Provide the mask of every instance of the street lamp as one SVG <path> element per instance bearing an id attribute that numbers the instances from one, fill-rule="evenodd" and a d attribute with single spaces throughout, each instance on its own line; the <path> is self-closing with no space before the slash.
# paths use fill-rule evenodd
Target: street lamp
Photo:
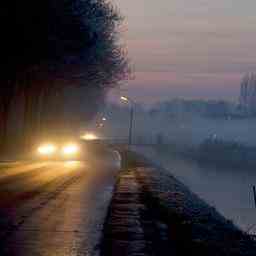
<path id="1" fill-rule="evenodd" d="M 100 128 L 104 127 L 105 124 L 107 120 L 108 119 L 104 116 L 102 117 L 101 118 L 97 120 L 96 125 L 96 126 Z"/>
<path id="2" fill-rule="evenodd" d="M 133 102 L 130 98 L 123 96 L 120 97 L 121 101 L 122 101 L 126 103 L 130 104 L 130 116 L 129 131 L 129 145 L 132 145 L 132 135 L 133 129 L 134 113 L 134 100 Z"/>
<path id="3" fill-rule="evenodd" d="M 129 102 L 130 101 L 129 98 L 125 97 L 126 96 L 121 96 L 120 99 L 125 102 Z"/>

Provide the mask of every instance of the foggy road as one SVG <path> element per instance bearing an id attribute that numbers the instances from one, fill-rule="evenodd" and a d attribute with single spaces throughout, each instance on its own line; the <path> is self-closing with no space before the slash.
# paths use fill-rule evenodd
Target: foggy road
<path id="1" fill-rule="evenodd" d="M 39 255 L 97 255 L 98 251 L 98 244 L 100 239 L 102 227 L 113 187 L 116 168 L 93 166 L 86 162 L 75 162 L 48 162 L 20 163 L 0 164 L 0 255 L 22 256 Z"/>

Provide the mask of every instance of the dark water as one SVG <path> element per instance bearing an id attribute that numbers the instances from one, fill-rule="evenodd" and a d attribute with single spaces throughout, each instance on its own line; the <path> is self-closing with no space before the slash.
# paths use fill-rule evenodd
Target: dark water
<path id="1" fill-rule="evenodd" d="M 256 172 L 245 170 L 219 169 L 212 167 L 203 167 L 194 162 L 175 157 L 171 155 L 165 156 L 156 152 L 153 149 L 144 147 L 136 147 L 135 150 L 154 160 L 156 162 L 162 165 L 169 172 L 189 187 L 194 192 L 211 205 L 215 207 L 219 212 L 232 221 L 243 230 L 252 233 L 256 233 L 256 210 L 254 204 L 252 189 L 252 185 L 256 185 Z"/>

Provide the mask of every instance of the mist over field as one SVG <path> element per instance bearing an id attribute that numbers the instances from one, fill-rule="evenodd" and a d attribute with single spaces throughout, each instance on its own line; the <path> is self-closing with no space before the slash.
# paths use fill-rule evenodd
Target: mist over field
<path id="1" fill-rule="evenodd" d="M 256 127 L 256 118 L 252 117 L 245 117 L 237 116 L 232 112 L 217 116 L 207 115 L 201 114 L 197 111 L 189 112 L 183 112 L 182 110 L 178 109 L 168 112 L 160 106 L 158 109 L 146 109 L 139 105 L 136 105 L 135 110 L 133 133 L 133 139 L 134 143 L 142 144 L 145 143 L 155 143 L 160 133 L 164 138 L 164 143 L 174 143 L 178 145 L 190 146 L 200 144 L 206 139 L 212 136 L 228 141 L 234 141 L 250 145 L 256 145 L 256 137 L 253 135 Z M 96 123 L 100 116 L 105 115 L 108 119 L 102 132 L 106 135 L 112 138 L 118 138 L 123 139 L 127 138 L 129 123 L 129 107 L 109 104 L 99 115 L 96 119 Z"/>
<path id="2" fill-rule="evenodd" d="M 247 167 L 247 160 L 240 160 L 239 165 L 234 162 L 232 166 L 229 160 L 236 161 L 237 156 L 231 155 L 241 148 L 242 153 L 237 152 L 238 156 L 242 155 L 243 151 L 248 151 L 248 154 L 253 154 L 252 158 L 255 159 L 254 155 L 256 143 L 256 138 L 254 134 L 256 127 L 256 118 L 242 113 L 237 104 L 228 102 L 225 108 L 217 108 L 219 103 L 214 102 L 200 103 L 209 107 L 207 108 L 199 108 L 195 111 L 195 107 L 191 107 L 185 111 L 181 108 L 177 108 L 177 104 L 171 108 L 167 108 L 168 104 L 162 104 L 149 108 L 145 108 L 139 105 L 135 105 L 135 113 L 133 131 L 133 149 L 166 168 L 170 174 L 171 173 L 212 206 L 216 207 L 223 215 L 232 221 L 246 232 L 254 233 L 256 230 L 254 226 L 256 223 L 255 215 L 256 211 L 253 197 L 252 186 L 256 184 L 256 174 L 254 170 L 254 164 L 252 168 Z M 98 129 L 98 132 L 109 139 L 120 140 L 120 142 L 127 142 L 129 129 L 129 120 L 130 110 L 129 106 L 110 104 L 102 111 L 96 119 L 95 124 L 104 116 L 107 120 L 102 127 Z M 203 165 L 191 156 L 205 141 L 212 142 L 220 141 L 224 146 L 227 144 L 233 152 L 225 151 L 226 158 L 225 164 L 220 160 L 217 166 L 214 161 L 212 161 Z M 188 158 L 178 152 L 189 150 L 190 154 Z M 224 155 L 221 151 L 219 155 Z"/>

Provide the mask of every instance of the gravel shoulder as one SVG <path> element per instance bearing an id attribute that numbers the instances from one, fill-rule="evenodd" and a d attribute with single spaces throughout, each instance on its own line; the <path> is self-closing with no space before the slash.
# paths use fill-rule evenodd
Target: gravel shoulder
<path id="1" fill-rule="evenodd" d="M 137 154 L 126 151 L 122 152 L 123 162 L 123 167 L 116 183 L 115 190 L 105 223 L 101 251 L 101 255 L 203 255 L 215 256 L 228 255 L 256 255 L 256 242 L 249 236 L 241 231 L 230 221 L 226 219 L 192 192 L 185 186 L 158 166 L 156 166 L 148 160 Z"/>

